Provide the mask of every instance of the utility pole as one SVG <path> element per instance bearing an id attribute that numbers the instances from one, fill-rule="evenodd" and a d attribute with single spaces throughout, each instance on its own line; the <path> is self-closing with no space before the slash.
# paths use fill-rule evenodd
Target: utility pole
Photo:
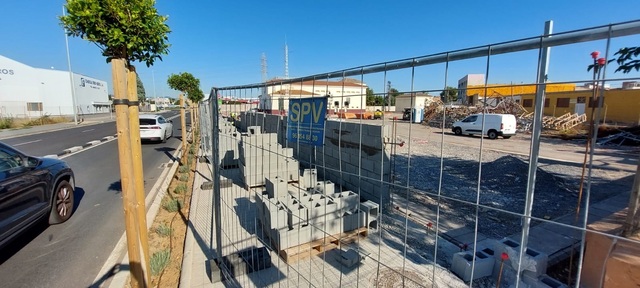
<path id="1" fill-rule="evenodd" d="M 129 123 L 130 137 L 133 167 L 133 177 L 135 185 L 135 204 L 134 202 L 137 220 L 139 238 L 142 250 L 142 260 L 141 264 L 145 271 L 146 283 L 150 283 L 150 269 L 148 240 L 146 214 L 144 179 L 142 160 L 139 115 L 139 106 L 137 94 L 137 83 L 136 79 L 137 75 L 134 66 L 129 65 L 127 76 L 127 82 L 129 106 L 128 105 L 129 119 Z"/>
<path id="2" fill-rule="evenodd" d="M 127 75 L 125 65 L 125 60 L 120 58 L 111 59 L 112 68 L 114 96 L 113 102 L 116 112 L 116 122 L 121 182 L 121 186 L 125 219 L 125 227 L 129 259 L 130 279 L 132 287 L 145 287 L 149 282 L 145 280 L 145 274 L 142 266 L 141 251 L 139 243 L 139 226 L 137 223 L 135 207 L 135 186 L 133 176 L 133 166 L 131 161 L 132 157 L 128 111 L 128 106 L 129 102 L 126 97 L 127 91 Z"/>

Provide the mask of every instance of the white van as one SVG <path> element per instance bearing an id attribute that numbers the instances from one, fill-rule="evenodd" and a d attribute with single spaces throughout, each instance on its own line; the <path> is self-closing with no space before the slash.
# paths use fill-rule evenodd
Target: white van
<path id="1" fill-rule="evenodd" d="M 472 114 L 462 120 L 453 123 L 452 130 L 456 135 L 466 134 L 471 135 L 481 134 L 486 136 L 491 139 L 495 139 L 501 135 L 504 139 L 508 139 L 512 136 L 516 135 L 516 119 L 514 115 L 510 114 L 484 114 L 485 121 L 484 130 L 482 128 L 483 114 Z"/>

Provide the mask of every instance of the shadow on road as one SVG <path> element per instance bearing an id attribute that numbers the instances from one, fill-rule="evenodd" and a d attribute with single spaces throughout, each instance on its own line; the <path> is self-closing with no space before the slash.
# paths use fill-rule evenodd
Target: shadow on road
<path id="1" fill-rule="evenodd" d="M 94 288 L 102 287 L 103 282 L 104 283 L 116 274 L 121 271 L 129 271 L 131 267 L 127 264 L 115 264 L 112 268 L 103 275 L 94 283 L 87 287 Z"/>
<path id="2" fill-rule="evenodd" d="M 175 148 L 167 147 L 161 147 L 159 148 L 155 148 L 156 151 L 162 152 L 172 161 L 177 161 L 178 159 L 174 157 L 171 153 L 172 152 L 176 150 Z"/>

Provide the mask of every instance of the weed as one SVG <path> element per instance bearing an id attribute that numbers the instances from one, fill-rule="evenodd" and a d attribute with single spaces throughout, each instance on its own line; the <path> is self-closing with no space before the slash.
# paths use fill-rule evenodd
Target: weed
<path id="1" fill-rule="evenodd" d="M 188 170 L 190 170 L 188 166 L 185 166 L 183 165 L 179 167 L 178 170 L 181 173 L 186 173 L 190 171 Z"/>
<path id="2" fill-rule="evenodd" d="M 172 213 L 177 211 L 180 210 L 183 205 L 182 201 L 178 199 L 171 199 L 173 200 L 168 200 L 163 203 L 163 208 L 167 211 Z"/>
<path id="3" fill-rule="evenodd" d="M 173 232 L 171 227 L 165 224 L 161 224 L 160 226 L 156 227 L 155 232 L 159 235 L 165 237 L 170 236 L 172 233 Z"/>
<path id="4" fill-rule="evenodd" d="M 178 178 L 179 181 L 184 182 L 188 181 L 189 177 L 189 175 L 187 174 L 181 174 Z"/>
<path id="5" fill-rule="evenodd" d="M 166 249 L 159 252 L 154 253 L 151 257 L 150 261 L 151 271 L 152 275 L 157 275 L 163 271 L 168 265 L 169 264 L 170 256 L 171 253 L 169 249 Z"/>
<path id="6" fill-rule="evenodd" d="M 174 193 L 179 194 L 181 194 L 187 191 L 187 185 L 185 183 L 181 183 L 177 185 L 174 190 Z"/>
<path id="7" fill-rule="evenodd" d="M 0 117 L 0 129 L 4 129 L 13 128 L 14 123 L 14 119 L 11 117 Z"/>

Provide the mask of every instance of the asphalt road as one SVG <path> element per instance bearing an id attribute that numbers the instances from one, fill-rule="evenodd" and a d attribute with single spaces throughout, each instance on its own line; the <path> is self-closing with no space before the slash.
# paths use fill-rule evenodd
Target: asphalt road
<path id="1" fill-rule="evenodd" d="M 62 224 L 50 226 L 43 224 L 29 231 L 5 248 L 0 256 L 0 287 L 89 287 L 107 259 L 124 231 L 124 219 L 121 196 L 117 141 L 114 139 L 62 157 L 73 169 L 76 177 L 75 212 L 69 220 Z M 12 144 L 26 143 L 17 147 L 27 153 L 35 155 L 57 154 L 58 150 L 80 145 L 115 133 L 115 122 L 87 126 L 77 129 L 71 129 L 14 138 L 4 142 Z M 145 188 L 147 194 L 162 172 L 162 164 L 170 161 L 170 157 L 180 145 L 180 117 L 173 120 L 175 137 L 168 139 L 167 143 L 143 143 L 142 148 Z M 169 118 L 175 116 L 170 113 L 164 115 Z"/>

